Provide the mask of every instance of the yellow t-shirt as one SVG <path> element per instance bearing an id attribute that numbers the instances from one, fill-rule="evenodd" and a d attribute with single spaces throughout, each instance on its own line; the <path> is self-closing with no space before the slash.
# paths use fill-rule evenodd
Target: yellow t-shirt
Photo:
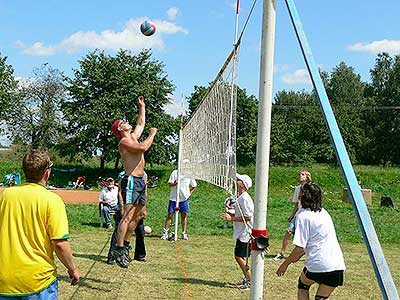
<path id="1" fill-rule="evenodd" d="M 51 240 L 69 238 L 68 222 L 64 203 L 60 197 L 39 184 L 26 183 L 22 185 L 8 188 L 0 194 L 0 295 L 27 295 L 39 292 L 48 287 L 56 278 L 56 268 L 53 255 L 54 249 Z"/>

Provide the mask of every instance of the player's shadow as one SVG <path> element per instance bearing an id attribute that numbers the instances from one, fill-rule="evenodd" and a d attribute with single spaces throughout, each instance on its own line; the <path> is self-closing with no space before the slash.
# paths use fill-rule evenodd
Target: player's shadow
<path id="1" fill-rule="evenodd" d="M 103 292 L 112 292 L 112 289 L 105 288 L 111 283 L 107 281 L 94 278 L 82 277 L 80 279 L 79 286 L 80 288 L 84 287 L 93 290 L 95 290 Z M 71 279 L 67 276 L 63 275 L 57 275 L 58 280 L 70 283 Z M 104 285 L 104 287 L 100 286 L 96 286 L 99 284 Z M 93 284 L 97 285 L 95 286 L 91 285 Z"/>
<path id="2" fill-rule="evenodd" d="M 82 225 L 92 227 L 102 228 L 99 226 L 99 222 L 84 222 L 80 224 Z"/>
<path id="3" fill-rule="evenodd" d="M 232 283 L 225 282 L 221 282 L 209 280 L 205 280 L 197 278 L 162 278 L 164 279 L 172 281 L 176 281 L 181 283 L 185 283 L 194 284 L 211 286 L 225 288 L 232 288 Z"/>
<path id="4" fill-rule="evenodd" d="M 92 254 L 74 253 L 73 256 L 79 258 L 89 259 L 90 260 L 97 261 L 101 262 L 106 260 L 107 258 L 106 256 L 93 254 Z"/>

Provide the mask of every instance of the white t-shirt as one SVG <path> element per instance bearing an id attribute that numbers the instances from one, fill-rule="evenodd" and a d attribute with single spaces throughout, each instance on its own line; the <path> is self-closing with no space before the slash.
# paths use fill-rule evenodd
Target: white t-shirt
<path id="1" fill-rule="evenodd" d="M 186 200 L 190 197 L 190 187 L 194 188 L 197 187 L 197 183 L 194 179 L 186 178 L 185 178 L 181 176 L 180 181 L 180 185 L 179 202 L 182 202 Z M 171 174 L 169 178 L 168 183 L 175 183 L 177 180 L 178 175 L 177 170 L 174 170 Z M 170 200 L 172 201 L 176 201 L 177 186 L 172 186 L 170 192 Z"/>
<path id="2" fill-rule="evenodd" d="M 250 221 L 247 221 L 247 228 L 244 222 L 233 222 L 233 230 L 234 228 L 233 237 L 234 241 L 238 239 L 243 243 L 249 242 L 252 228 L 253 228 L 253 224 L 254 204 L 252 199 L 247 192 L 243 192 L 237 199 L 235 206 L 235 217 L 239 217 L 242 218 L 239 208 L 239 205 L 244 217 L 250 217 Z"/>
<path id="3" fill-rule="evenodd" d="M 299 203 L 300 203 L 300 193 L 302 185 L 300 184 L 297 186 L 296 186 L 293 197 L 292 198 L 292 202 Z"/>
<path id="4" fill-rule="evenodd" d="M 114 186 L 110 191 L 108 187 L 103 188 L 99 196 L 99 202 L 102 201 L 110 201 L 111 203 L 111 207 L 113 207 L 117 206 L 118 202 L 118 188 Z"/>
<path id="5" fill-rule="evenodd" d="M 300 199 L 300 194 L 302 186 L 300 183 L 298 186 L 296 186 L 294 194 L 292 198 L 292 202 L 296 203 L 298 204 L 298 208 L 296 213 L 295 216 L 296 216 L 303 210 Z"/>
<path id="6" fill-rule="evenodd" d="M 337 240 L 336 234 L 332 220 L 328 212 L 324 208 L 319 212 L 313 212 L 309 209 L 305 209 L 297 215 L 296 222 L 296 231 L 294 237 L 293 244 L 304 249 L 306 257 L 305 266 L 310 272 L 329 272 L 337 270 L 345 270 L 345 265 L 343 255 L 339 244 Z"/>

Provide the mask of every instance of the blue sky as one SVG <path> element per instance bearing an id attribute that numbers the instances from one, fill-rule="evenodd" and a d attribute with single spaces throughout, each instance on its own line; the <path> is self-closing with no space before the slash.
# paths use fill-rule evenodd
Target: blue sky
<path id="1" fill-rule="evenodd" d="M 180 107 L 182 95 L 189 96 L 195 85 L 207 85 L 216 75 L 232 47 L 234 35 L 235 7 L 236 0 L 155 0 L 151 1 L 119 0 L 111 2 L 102 0 L 71 1 L 47 0 L 36 1 L 0 0 L 0 52 L 14 68 L 16 77 L 30 77 L 34 68 L 46 63 L 71 75 L 72 69 L 78 67 L 78 60 L 90 51 L 99 48 L 112 54 L 122 47 L 136 53 L 143 48 L 151 48 L 154 58 L 164 63 L 167 74 L 177 88 L 167 110 L 174 115 Z M 400 43 L 399 22 L 400 0 L 373 1 L 369 0 L 335 1 L 297 0 L 296 4 L 317 63 L 324 71 L 330 71 L 342 61 L 355 68 L 365 81 L 369 81 L 369 70 L 373 67 L 376 54 L 385 50 L 393 55 L 400 54 Z M 305 65 L 283 0 L 277 0 L 277 11 L 274 84 L 274 92 L 283 89 L 310 89 L 310 82 L 305 70 Z M 237 83 L 251 94 L 258 95 L 262 5 L 262 0 L 258 0 L 242 42 Z M 151 19 L 157 25 L 157 33 L 150 38 L 140 34 L 139 25 L 143 19 Z M 253 1 L 241 0 L 239 28 L 243 26 Z"/>

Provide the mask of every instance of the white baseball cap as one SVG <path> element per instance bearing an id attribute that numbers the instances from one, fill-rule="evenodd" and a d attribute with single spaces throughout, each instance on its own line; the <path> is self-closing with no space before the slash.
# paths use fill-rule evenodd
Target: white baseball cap
<path id="1" fill-rule="evenodd" d="M 243 174 L 243 175 L 236 173 L 236 178 L 237 180 L 241 180 L 243 183 L 246 189 L 247 190 L 252 187 L 252 179 L 247 175 Z"/>

